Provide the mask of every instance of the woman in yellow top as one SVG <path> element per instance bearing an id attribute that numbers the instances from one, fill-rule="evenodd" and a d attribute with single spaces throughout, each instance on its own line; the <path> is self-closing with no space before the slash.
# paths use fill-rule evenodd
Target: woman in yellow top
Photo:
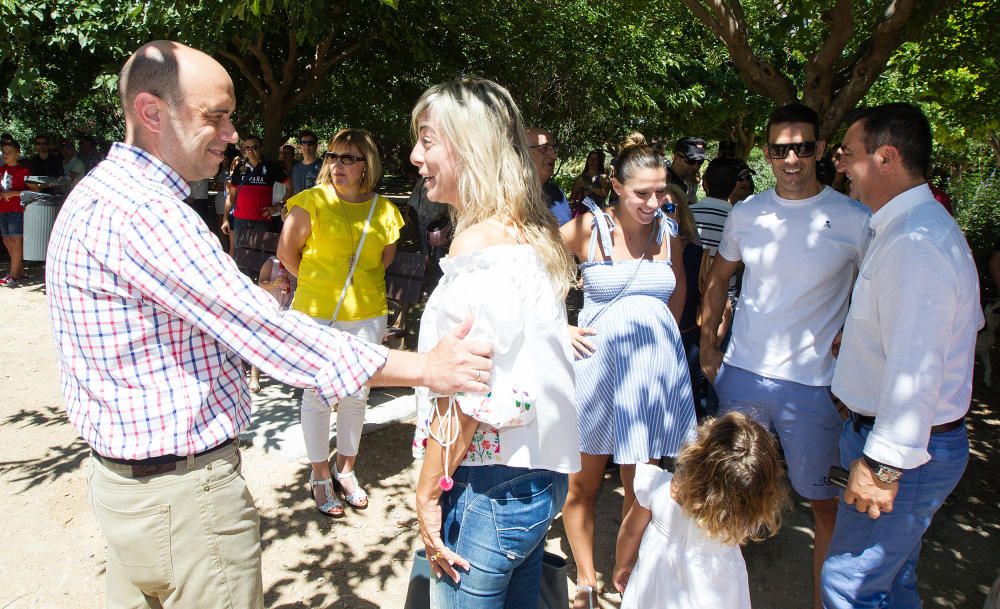
<path id="1" fill-rule="evenodd" d="M 290 198 L 287 203 L 288 212 L 279 240 L 278 257 L 287 270 L 298 278 L 298 287 L 290 308 L 372 343 L 380 344 L 385 333 L 387 310 L 384 273 L 394 257 L 396 245 L 404 219 L 392 202 L 373 191 L 382 174 L 382 165 L 376 144 L 368 132 L 358 129 L 343 129 L 331 138 L 315 186 Z M 367 387 L 358 393 L 342 400 L 337 408 L 337 472 L 332 476 L 329 459 L 330 412 L 337 404 L 325 404 L 314 390 L 304 390 L 301 407 L 301 419 L 307 454 L 312 466 L 310 489 L 321 513 L 337 517 L 344 515 L 344 507 L 334 491 L 341 493 L 348 504 L 357 509 L 367 508 L 368 498 L 355 477 L 354 466 L 358 453 L 368 395 Z"/>

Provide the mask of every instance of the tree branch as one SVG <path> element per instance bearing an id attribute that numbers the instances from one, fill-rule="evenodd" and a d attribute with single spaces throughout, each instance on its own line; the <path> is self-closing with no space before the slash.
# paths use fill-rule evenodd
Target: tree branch
<path id="1" fill-rule="evenodd" d="M 824 13 L 822 20 L 827 26 L 828 35 L 822 46 L 809 60 L 806 66 L 806 75 L 802 101 L 822 115 L 826 114 L 832 96 L 835 73 L 833 67 L 836 61 L 842 54 L 854 31 L 854 24 L 851 12 L 851 0 L 837 0 L 836 4 L 828 11 Z"/>
<path id="2" fill-rule="evenodd" d="M 249 46 L 249 50 L 257 60 L 260 66 L 262 78 L 269 88 L 272 96 L 281 90 L 281 84 L 276 80 L 270 60 L 264 52 L 263 46 L 264 42 L 264 34 L 262 30 L 258 35 L 254 43 Z"/>
<path id="3" fill-rule="evenodd" d="M 242 56 L 238 54 L 223 48 L 216 52 L 222 57 L 233 63 L 248 82 L 260 98 L 264 98 L 267 93 L 263 84 L 257 76 L 250 68 Z M 239 47 L 239 44 L 234 37 L 234 41 Z"/>
<path id="4" fill-rule="evenodd" d="M 301 78 L 296 78 L 297 90 L 290 98 L 288 102 L 288 107 L 294 107 L 312 94 L 322 81 L 323 77 L 336 65 L 342 62 L 361 47 L 360 42 L 352 42 L 332 52 L 330 59 L 322 60 L 319 54 L 320 47 L 317 47 L 317 61 L 311 66 L 300 72 Z M 326 39 L 327 44 L 323 47 L 329 47 L 329 39 Z"/>
<path id="5" fill-rule="evenodd" d="M 298 55 L 298 43 L 296 31 L 293 29 L 288 29 L 288 50 L 285 62 L 283 66 L 281 84 L 282 88 L 289 87 L 292 83 L 296 70 Z"/>
<path id="6" fill-rule="evenodd" d="M 796 89 L 793 81 L 755 53 L 749 43 L 745 18 L 742 8 L 738 0 L 681 0 L 702 23 L 721 39 L 726 46 L 733 62 L 749 89 L 773 100 L 779 104 L 786 104 L 796 99 Z M 702 4 L 707 1 L 712 13 Z"/>

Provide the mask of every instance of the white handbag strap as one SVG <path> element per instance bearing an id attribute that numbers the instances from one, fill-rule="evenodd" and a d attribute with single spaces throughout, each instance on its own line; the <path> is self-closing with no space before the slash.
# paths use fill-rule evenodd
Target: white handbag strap
<path id="1" fill-rule="evenodd" d="M 330 323 L 330 325 L 337 320 L 338 315 L 350 284 L 357 264 L 360 258 L 367 234 L 379 194 L 375 194 L 372 200 L 367 218 L 361 234 L 360 241 L 344 285 Z"/>

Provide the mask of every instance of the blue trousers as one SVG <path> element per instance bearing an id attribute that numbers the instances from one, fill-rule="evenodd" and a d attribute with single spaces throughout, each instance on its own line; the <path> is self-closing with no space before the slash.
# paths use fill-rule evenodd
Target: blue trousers
<path id="1" fill-rule="evenodd" d="M 452 490 L 442 495 L 442 538 L 448 547 L 470 562 L 470 572 L 460 572 L 461 580 L 457 585 L 447 576 L 431 581 L 431 606 L 436 609 L 534 609 L 538 606 L 545 538 L 552 520 L 561 509 L 568 490 L 568 476 L 557 472 L 492 465 L 494 466 L 460 466 L 453 476 L 455 483 Z"/>
<path id="2" fill-rule="evenodd" d="M 968 437 L 964 425 L 955 430 L 931 435 L 928 448 L 932 460 L 917 468 L 904 471 L 891 512 L 883 512 L 878 519 L 871 520 L 866 512 L 858 512 L 854 506 L 840 501 L 834 533 L 821 576 L 821 593 L 825 609 L 856 609 L 871 608 L 918 609 L 922 606 L 917 589 L 916 568 L 923 537 L 934 515 L 959 482 L 967 464 L 969 453 Z M 847 470 L 852 461 L 860 457 L 871 428 L 862 424 L 856 431 L 852 420 L 847 420 L 844 425 L 840 441 L 841 465 Z"/>

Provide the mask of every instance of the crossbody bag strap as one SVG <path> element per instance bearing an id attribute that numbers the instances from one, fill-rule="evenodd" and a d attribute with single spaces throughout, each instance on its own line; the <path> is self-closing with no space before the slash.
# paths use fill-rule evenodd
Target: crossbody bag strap
<path id="1" fill-rule="evenodd" d="M 348 288 L 351 283 L 357 264 L 360 258 L 376 204 L 379 194 L 375 194 L 372 200 L 366 221 L 362 231 L 358 247 L 351 265 L 337 304 L 331 320 L 330 325 L 337 320 L 338 315 L 346 295 Z"/>

